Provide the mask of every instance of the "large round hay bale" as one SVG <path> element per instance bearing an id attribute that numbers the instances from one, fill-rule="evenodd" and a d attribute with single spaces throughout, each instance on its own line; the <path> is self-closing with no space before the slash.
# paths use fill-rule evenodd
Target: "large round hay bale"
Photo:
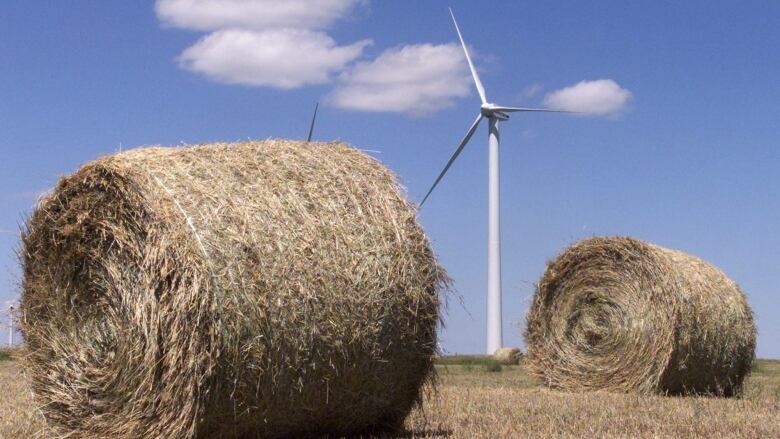
<path id="1" fill-rule="evenodd" d="M 421 387 L 433 374 L 440 287 L 446 279 L 416 218 L 416 209 L 403 196 L 393 174 L 367 155 L 340 143 L 323 144 L 286 141 L 265 141 L 177 148 L 152 147 L 133 150 L 93 161 L 61 181 L 32 214 L 23 237 L 23 328 L 30 351 L 27 367 L 39 405 L 53 428 L 69 437 L 271 437 L 330 433 L 339 434 L 398 427 L 413 406 L 420 401 Z"/>
<path id="2" fill-rule="evenodd" d="M 520 362 L 522 357 L 522 353 L 519 348 L 515 347 L 504 347 L 496 350 L 493 355 L 493 359 L 503 365 L 518 365 Z"/>
<path id="3" fill-rule="evenodd" d="M 754 359 L 756 332 L 750 307 L 738 286 L 715 267 L 693 256 L 626 237 L 598 238 L 581 241 L 571 246 L 549 264 L 537 288 L 529 313 L 525 338 L 527 345 L 526 363 L 530 371 L 551 387 L 566 390 L 598 390 L 671 394 L 711 394 L 725 396 L 737 395 Z"/>

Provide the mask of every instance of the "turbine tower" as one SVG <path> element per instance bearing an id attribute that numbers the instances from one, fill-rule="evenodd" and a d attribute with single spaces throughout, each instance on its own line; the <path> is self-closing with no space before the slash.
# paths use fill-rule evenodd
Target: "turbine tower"
<path id="1" fill-rule="evenodd" d="M 473 135 L 482 119 L 487 117 L 489 125 L 488 147 L 489 151 L 489 182 L 488 186 L 489 200 L 488 216 L 489 220 L 488 241 L 488 275 L 487 298 L 487 341 L 486 352 L 490 355 L 502 346 L 501 274 L 500 233 L 499 160 L 499 122 L 509 120 L 508 113 L 517 112 L 546 112 L 569 113 L 573 112 L 547 109 L 508 107 L 488 102 L 484 88 L 469 54 L 453 12 L 450 8 L 450 13 L 481 101 L 480 112 L 475 120 L 441 172 L 438 176 L 420 204 L 422 206 L 462 151 Z"/>

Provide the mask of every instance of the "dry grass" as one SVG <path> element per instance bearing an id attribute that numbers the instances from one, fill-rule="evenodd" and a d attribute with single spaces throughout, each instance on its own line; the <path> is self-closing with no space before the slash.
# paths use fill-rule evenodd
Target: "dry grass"
<path id="1" fill-rule="evenodd" d="M 0 350 L 0 401 L 0 438 L 6 439 L 19 438 L 32 438 L 45 437 L 44 419 L 34 404 L 29 384 L 20 367 L 21 350 Z"/>
<path id="2" fill-rule="evenodd" d="M 464 366 L 440 366 L 441 382 L 439 393 L 428 401 L 425 414 L 416 411 L 407 424 L 421 436 L 462 438 L 579 437 L 737 437 L 744 438 L 767 437 L 780 437 L 780 361 L 761 361 L 760 371 L 748 378 L 743 399 L 731 399 L 704 397 L 677 397 L 599 392 L 568 393 L 539 387 L 521 366 L 505 367 L 502 373 L 489 373 L 474 369 L 468 372 Z"/>
<path id="3" fill-rule="evenodd" d="M 741 289 L 720 270 L 696 257 L 627 237 L 596 237 L 575 243 L 550 262 L 538 286 L 528 313 L 526 335 L 528 369 L 552 388 L 576 391 L 587 390 L 636 391 L 640 393 L 678 394 L 710 394 L 729 396 L 739 394 L 754 357 L 756 331 L 751 310 Z"/>
<path id="4" fill-rule="evenodd" d="M 504 347 L 497 349 L 493 355 L 494 359 L 503 365 L 515 365 L 519 364 L 522 359 L 522 353 L 519 348 Z"/>
<path id="5" fill-rule="evenodd" d="M 746 438 L 780 437 L 780 361 L 759 360 L 758 366 L 747 380 L 743 398 L 678 397 L 648 396 L 599 392 L 567 393 L 539 387 L 521 366 L 504 367 L 501 372 L 487 372 L 483 366 L 488 363 L 485 358 L 461 358 L 456 360 L 444 359 L 448 365 L 439 365 L 440 382 L 438 391 L 427 396 L 425 412 L 414 411 L 406 423 L 406 432 L 394 437 L 413 438 L 512 438 L 535 437 L 613 437 L 662 438 L 693 437 L 699 438 L 718 437 Z M 26 379 L 21 375 L 18 361 L 1 361 L 0 368 L 0 438 L 34 438 L 43 436 L 42 418 L 36 414 Z"/>
<path id="6" fill-rule="evenodd" d="M 412 407 L 420 401 L 422 384 L 432 378 L 440 292 L 445 278 L 416 219 L 416 207 L 407 201 L 392 172 L 367 155 L 345 144 L 269 140 L 175 148 L 141 148 L 97 159 L 65 178 L 41 201 L 28 222 L 21 253 L 24 273 L 21 322 L 29 349 L 27 368 L 36 399 L 50 424 L 71 437 L 218 437 L 265 431 L 291 435 L 392 429 L 400 426 Z"/>

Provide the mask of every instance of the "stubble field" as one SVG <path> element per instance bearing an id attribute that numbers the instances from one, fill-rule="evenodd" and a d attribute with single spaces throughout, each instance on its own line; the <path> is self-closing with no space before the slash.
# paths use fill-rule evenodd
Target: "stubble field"
<path id="1" fill-rule="evenodd" d="M 503 366 L 500 371 L 494 364 L 479 357 L 443 358 L 437 367 L 439 374 L 439 384 L 436 391 L 429 392 L 424 409 L 414 411 L 406 423 L 406 431 L 399 437 L 463 438 L 584 437 L 738 437 L 747 438 L 780 437 L 780 360 L 759 360 L 747 382 L 745 394 L 741 399 L 722 399 L 699 397 L 670 397 L 604 393 L 600 392 L 577 394 L 559 392 L 542 388 L 519 366 Z M 0 353 L 0 438 L 50 437 L 33 402 L 18 359 L 22 352 Z"/>

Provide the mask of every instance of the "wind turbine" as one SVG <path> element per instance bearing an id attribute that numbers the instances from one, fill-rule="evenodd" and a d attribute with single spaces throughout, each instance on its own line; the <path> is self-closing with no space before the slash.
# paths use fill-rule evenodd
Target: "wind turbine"
<path id="1" fill-rule="evenodd" d="M 315 106 L 315 107 L 308 134 L 307 138 L 307 142 L 311 142 L 313 131 L 315 124 L 318 107 L 319 103 L 317 102 Z"/>
<path id="2" fill-rule="evenodd" d="M 472 137 L 482 119 L 487 117 L 489 124 L 488 146 L 489 150 L 489 204 L 488 265 L 487 310 L 487 354 L 492 354 L 502 346 L 501 276 L 500 247 L 500 209 L 499 186 L 499 122 L 509 120 L 508 113 L 517 112 L 544 112 L 573 113 L 569 111 L 533 108 L 523 108 L 503 106 L 488 102 L 484 88 L 469 54 L 451 7 L 450 13 L 481 101 L 479 114 L 421 202 L 419 207 L 423 205 Z"/>

